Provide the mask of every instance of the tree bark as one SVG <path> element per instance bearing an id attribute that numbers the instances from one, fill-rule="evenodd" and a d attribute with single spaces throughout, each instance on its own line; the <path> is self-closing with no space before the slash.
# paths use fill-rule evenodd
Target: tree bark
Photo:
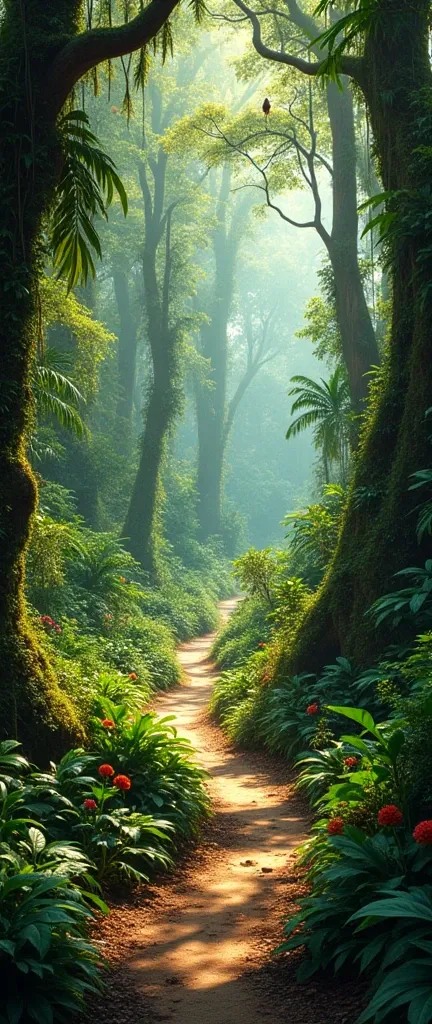
<path id="1" fill-rule="evenodd" d="M 211 388 L 198 386 L 196 400 L 198 435 L 198 512 L 200 535 L 204 541 L 210 536 L 222 534 L 222 485 L 224 454 L 226 444 L 227 333 L 234 291 L 235 268 L 245 207 L 240 204 L 232 218 L 231 224 L 227 228 L 227 206 L 230 193 L 231 169 L 228 164 L 224 166 L 216 211 L 217 225 L 213 234 L 214 267 L 213 294 L 209 311 L 209 323 L 203 326 L 200 333 L 201 354 L 210 362 L 210 376 Z"/>
<path id="2" fill-rule="evenodd" d="M 384 625 L 377 630 L 365 613 L 375 599 L 398 585 L 393 574 L 410 564 L 422 564 L 431 551 L 430 537 L 423 541 L 420 551 L 416 542 L 414 509 L 419 497 L 409 491 L 410 474 L 430 464 L 429 430 L 424 413 L 432 406 L 430 261 L 431 239 L 424 197 L 430 187 L 431 163 L 429 152 L 418 149 L 428 140 L 431 125 L 432 83 L 428 50 L 428 4 L 424 1 L 406 10 L 395 0 L 379 0 L 376 28 L 368 34 L 361 73 L 357 76 L 366 96 L 384 187 L 399 193 L 393 200 L 397 214 L 396 229 L 391 233 L 393 306 L 389 361 L 362 440 L 348 509 L 334 559 L 315 602 L 302 623 L 291 652 L 282 659 L 282 670 L 318 669 L 341 652 L 361 666 L 376 659 L 393 636 Z M 398 640 L 405 634 L 399 627 Z"/>
<path id="3" fill-rule="evenodd" d="M 132 311 L 127 274 L 124 270 L 117 268 L 113 270 L 113 283 L 119 318 L 118 351 L 118 373 L 120 393 L 117 406 L 117 418 L 120 422 L 119 430 L 130 424 L 133 408 L 136 371 L 137 341 L 137 323 Z"/>
<path id="4" fill-rule="evenodd" d="M 181 402 L 179 387 L 177 357 L 177 328 L 170 315 L 171 254 L 171 217 L 174 206 L 164 209 L 168 154 L 161 148 L 153 167 L 154 190 L 152 195 L 149 188 L 145 166 L 140 164 L 140 181 L 143 194 L 145 218 L 145 241 L 143 257 L 143 276 L 148 338 L 152 361 L 152 379 L 145 415 L 145 423 L 138 470 L 123 531 L 125 546 L 153 579 L 157 579 L 157 513 L 160 471 L 169 428 Z M 165 256 L 162 283 L 159 279 L 157 267 L 158 248 L 165 232 Z"/>
<path id="5" fill-rule="evenodd" d="M 372 367 L 379 365 L 380 359 L 374 330 L 365 297 L 358 260 L 358 230 L 355 129 L 352 96 L 346 84 L 342 92 L 334 82 L 327 85 L 327 103 L 332 136 L 333 168 L 333 207 L 332 228 L 327 247 L 334 278 L 336 311 L 341 336 L 343 357 L 347 371 L 353 408 L 358 413 L 364 411 L 370 379 L 367 375 Z"/>
<path id="6" fill-rule="evenodd" d="M 31 756 L 44 762 L 71 742 L 82 739 L 82 731 L 75 711 L 60 690 L 45 653 L 27 617 L 24 598 L 24 565 L 38 489 L 26 456 L 27 440 L 33 417 L 30 372 L 35 346 L 38 316 L 37 283 L 44 257 L 41 241 L 41 223 L 48 211 L 61 167 L 61 143 L 56 128 L 57 116 L 69 93 L 84 71 L 110 56 L 119 55 L 145 44 L 160 28 L 176 4 L 169 0 L 153 0 L 137 19 L 121 29 L 79 34 L 82 5 L 80 0 L 56 0 L 55 5 L 38 0 L 5 3 L 0 36 L 0 107 L 2 114 L 0 129 L 0 280 L 1 302 L 0 341 L 0 656 L 6 678 L 0 694 L 0 737 L 18 736 Z"/>

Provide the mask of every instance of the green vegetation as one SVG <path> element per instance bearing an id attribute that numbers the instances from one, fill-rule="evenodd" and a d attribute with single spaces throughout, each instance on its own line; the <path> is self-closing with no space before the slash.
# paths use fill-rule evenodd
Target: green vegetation
<path id="1" fill-rule="evenodd" d="M 297 788 L 307 796 L 316 819 L 311 836 L 300 851 L 300 863 L 309 892 L 299 900 L 299 910 L 287 921 L 280 951 L 305 950 L 298 972 L 299 982 L 327 969 L 365 975 L 371 999 L 358 1021 L 378 1023 L 392 1019 L 396 1009 L 403 1007 L 401 1021 L 430 1020 L 432 1002 L 430 933 L 432 882 L 432 791 L 429 772 L 432 718 L 430 568 L 408 568 L 398 574 L 399 589 L 377 600 L 368 613 L 376 628 L 388 619 L 398 638 L 374 667 L 357 666 L 340 656 L 319 675 L 310 672 L 289 678 L 284 669 L 293 635 L 283 627 L 292 614 L 283 589 L 277 588 L 281 562 L 287 567 L 301 552 L 306 578 L 317 551 L 327 551 L 327 564 L 331 558 L 327 516 L 315 508 L 291 517 L 294 535 L 283 559 L 270 551 L 250 553 L 237 562 L 237 571 L 252 596 L 245 599 L 213 647 L 224 668 L 228 654 L 231 670 L 222 674 L 214 689 L 211 709 L 232 741 L 251 747 L 262 745 L 298 766 Z M 426 527 L 430 499 L 428 489 L 418 510 L 418 534 Z M 297 590 L 297 614 L 301 616 L 311 599 Z M 429 470 L 417 471 L 413 479 L 423 487 L 430 483 Z M 342 522 L 343 504 L 339 506 L 339 530 Z M 259 629 L 267 637 L 264 643 L 258 640 Z M 399 587 L 408 577 L 409 587 Z M 302 538 L 306 523 L 307 543 Z"/>
<path id="2" fill-rule="evenodd" d="M 309 892 L 286 927 L 285 952 L 303 947 L 300 981 L 324 970 L 365 974 L 371 995 L 360 1024 L 429 1024 L 432 1020 L 432 787 L 430 777 L 432 713 L 431 280 L 431 0 L 348 0 L 340 11 L 330 0 L 291 0 L 271 8 L 224 0 L 210 11 L 202 0 L 21 0 L 0 0 L 0 658 L 0 970 L 0 1024 L 66 1024 L 100 988 L 100 957 L 88 940 L 88 928 L 112 884 L 134 885 L 169 867 L 210 810 L 203 772 L 170 720 L 157 718 L 150 705 L 157 693 L 181 681 L 177 644 L 219 627 L 218 601 L 240 590 L 242 598 L 212 646 L 222 673 L 211 698 L 211 713 L 235 744 L 261 746 L 297 766 L 299 786 L 317 818 L 300 858 Z"/>

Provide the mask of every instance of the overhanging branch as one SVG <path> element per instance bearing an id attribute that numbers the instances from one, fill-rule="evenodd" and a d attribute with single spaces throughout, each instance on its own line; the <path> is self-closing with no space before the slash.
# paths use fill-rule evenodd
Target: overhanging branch
<path id="1" fill-rule="evenodd" d="M 151 0 L 147 7 L 131 21 L 117 27 L 88 30 L 69 41 L 57 55 L 52 65 L 49 83 L 49 96 L 57 111 L 61 109 L 76 83 L 89 70 L 104 61 L 129 54 L 139 49 L 153 39 L 178 5 L 179 0 Z"/>
<path id="2" fill-rule="evenodd" d="M 257 53 L 269 60 L 291 66 L 308 76 L 315 76 L 319 74 L 325 65 L 325 60 L 309 61 L 295 55 L 276 50 L 268 46 L 263 42 L 261 33 L 260 12 L 255 12 L 242 0 L 233 0 L 236 5 L 249 19 L 252 26 L 252 40 Z M 350 77 L 362 84 L 363 59 L 343 55 L 340 61 L 340 73 Z"/>

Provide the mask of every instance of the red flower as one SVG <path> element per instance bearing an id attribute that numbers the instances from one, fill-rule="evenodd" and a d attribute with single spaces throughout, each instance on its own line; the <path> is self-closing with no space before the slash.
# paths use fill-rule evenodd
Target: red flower
<path id="1" fill-rule="evenodd" d="M 344 763 L 347 767 L 351 768 L 357 766 L 359 762 L 358 758 L 354 756 L 349 756 L 344 759 Z"/>
<path id="2" fill-rule="evenodd" d="M 270 681 L 271 678 L 270 675 L 267 674 L 263 676 L 263 681 L 267 682 Z"/>
<path id="3" fill-rule="evenodd" d="M 130 680 L 135 681 L 139 678 L 135 672 L 131 672 L 128 677 Z"/>
<path id="4" fill-rule="evenodd" d="M 112 776 L 116 773 L 115 772 L 111 765 L 107 764 L 102 764 L 99 768 L 98 770 L 99 774 L 103 777 L 107 777 L 107 778 Z"/>
<path id="5" fill-rule="evenodd" d="M 328 833 L 331 835 L 339 835 L 343 834 L 344 830 L 344 823 L 343 819 L 339 817 L 335 817 L 328 822 Z"/>
<path id="6" fill-rule="evenodd" d="M 97 809 L 97 804 L 95 800 L 93 799 L 87 798 L 89 799 L 84 800 L 83 806 L 85 810 L 92 811 Z"/>
<path id="7" fill-rule="evenodd" d="M 268 645 L 264 642 L 259 642 L 258 645 L 258 647 L 263 648 L 267 646 Z"/>
<path id="8" fill-rule="evenodd" d="M 116 728 L 115 722 L 108 718 L 104 718 L 106 719 L 101 720 L 101 723 L 104 728 L 109 729 Z"/>
<path id="9" fill-rule="evenodd" d="M 62 631 L 61 627 L 57 624 L 55 626 L 55 630 L 57 634 L 61 633 Z"/>
<path id="10" fill-rule="evenodd" d="M 316 702 L 311 704 L 307 707 L 306 712 L 309 715 L 314 715 L 318 714 L 319 710 L 319 706 Z"/>
<path id="11" fill-rule="evenodd" d="M 403 821 L 403 815 L 399 808 L 395 805 L 391 804 L 382 807 L 378 814 L 378 823 L 382 826 L 395 826 L 400 825 Z"/>
<path id="12" fill-rule="evenodd" d="M 117 787 L 119 790 L 126 791 L 130 789 L 132 784 L 130 779 L 128 776 L 120 774 L 113 779 L 113 785 Z"/>
<path id="13" fill-rule="evenodd" d="M 420 844 L 427 845 L 432 845 L 432 820 L 426 820 L 419 823 L 416 827 L 413 832 L 413 837 L 416 842 Z"/>

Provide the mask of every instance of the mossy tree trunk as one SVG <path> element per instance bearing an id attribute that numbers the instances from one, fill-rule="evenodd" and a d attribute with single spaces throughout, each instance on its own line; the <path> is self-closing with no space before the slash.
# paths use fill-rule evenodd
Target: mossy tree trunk
<path id="1" fill-rule="evenodd" d="M 138 324 L 133 310 L 128 279 L 127 271 L 119 266 L 113 269 L 113 283 L 119 319 L 118 348 L 118 375 L 120 392 L 117 407 L 118 428 L 130 433 L 130 426 L 132 417 L 136 375 L 137 341 Z"/>
<path id="2" fill-rule="evenodd" d="M 157 576 L 157 519 L 160 473 L 169 428 L 181 404 L 181 392 L 179 387 L 178 348 L 178 328 L 171 314 L 172 253 L 171 232 L 171 221 L 176 202 L 165 207 L 166 181 L 168 155 L 161 146 L 156 160 L 152 161 L 153 191 L 149 186 L 146 167 L 142 162 L 139 168 L 145 215 L 145 239 L 142 263 L 148 340 L 151 355 L 152 373 L 145 413 L 144 431 L 140 447 L 140 459 L 123 532 L 125 546 L 154 580 Z M 165 246 L 162 277 L 158 272 L 158 250 L 163 241 Z M 159 92 L 153 87 L 153 93 Z"/>
<path id="3" fill-rule="evenodd" d="M 425 413 L 432 404 L 432 343 L 430 279 L 431 268 L 428 256 L 431 246 L 427 199 L 432 171 L 430 151 L 418 149 L 428 145 L 432 123 L 432 82 L 428 49 L 428 4 L 425 0 L 404 9 L 397 0 L 379 0 L 376 24 L 366 40 L 364 57 L 353 64 L 353 73 L 365 93 L 385 190 L 399 192 L 393 201 L 397 216 L 391 238 L 393 307 L 389 359 L 361 444 L 349 505 L 337 551 L 316 601 L 302 623 L 288 661 L 295 670 L 319 668 L 341 652 L 359 664 L 367 664 L 381 652 L 391 637 L 383 626 L 378 632 L 364 614 L 377 597 L 396 587 L 393 574 L 410 564 L 421 565 L 430 553 L 430 539 L 419 548 L 416 541 L 414 508 L 419 497 L 409 492 L 410 474 L 430 464 L 431 452 Z"/>
<path id="4" fill-rule="evenodd" d="M 72 740 L 83 737 L 77 715 L 59 688 L 54 673 L 28 619 L 24 597 L 25 555 L 37 500 L 37 485 L 26 456 L 27 439 L 33 416 L 30 376 L 37 332 L 37 283 L 44 255 L 41 243 L 41 224 L 51 204 L 61 164 L 61 148 L 56 127 L 57 117 L 74 84 L 89 68 L 106 59 L 139 47 L 156 33 L 174 6 L 173 2 L 154 2 L 135 20 L 117 29 L 81 32 L 81 0 L 58 0 L 52 5 L 43 0 L 6 0 L 1 20 L 0 39 L 0 298 L 0 655 L 3 677 L 0 692 L 0 737 L 19 736 L 31 756 L 45 761 Z"/>

